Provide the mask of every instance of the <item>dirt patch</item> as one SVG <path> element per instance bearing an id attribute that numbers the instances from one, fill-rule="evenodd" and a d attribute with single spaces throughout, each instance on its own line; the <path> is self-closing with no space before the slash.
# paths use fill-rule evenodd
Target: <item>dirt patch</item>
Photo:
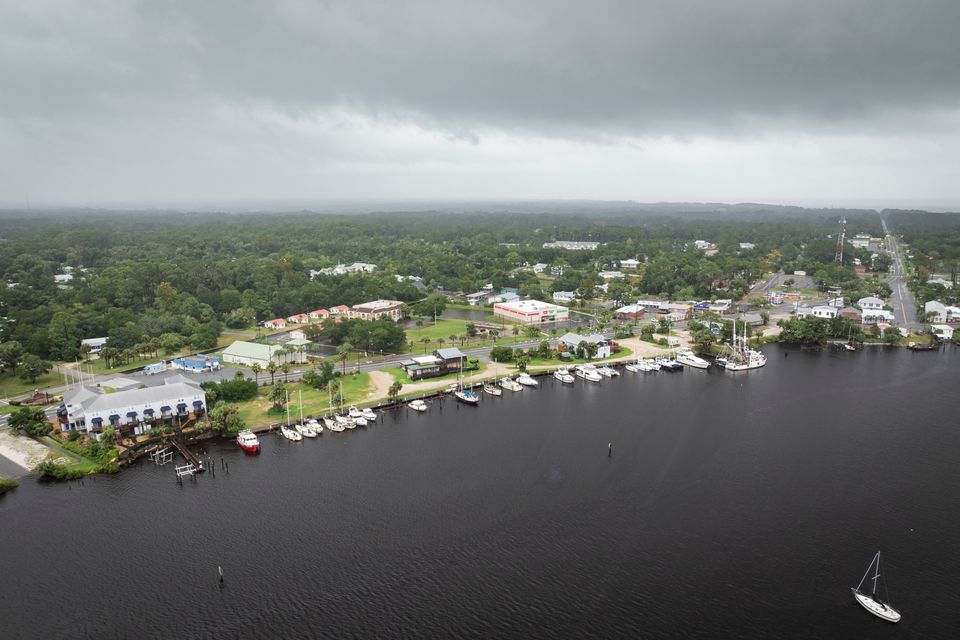
<path id="1" fill-rule="evenodd" d="M 22 468 L 26 471 L 33 469 L 37 464 L 47 457 L 50 451 L 47 447 L 25 436 L 14 435 L 5 429 L 0 431 L 0 454 Z"/>

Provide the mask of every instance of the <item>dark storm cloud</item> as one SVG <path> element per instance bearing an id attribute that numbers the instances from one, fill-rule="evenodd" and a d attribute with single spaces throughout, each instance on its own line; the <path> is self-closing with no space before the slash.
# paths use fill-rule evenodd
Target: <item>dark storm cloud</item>
<path id="1" fill-rule="evenodd" d="M 863 128 L 937 126 L 930 120 L 957 109 L 960 97 L 960 2 L 825 1 L 513 2 L 299 2 L 290 0 L 252 1 L 109 2 L 26 2 L 0 9 L 0 117 L 24 122 L 190 118 L 215 103 L 266 105 L 295 114 L 330 108 L 346 109 L 384 120 L 411 120 L 469 138 L 473 128 L 583 137 L 630 135 L 736 135 L 743 129 Z"/>

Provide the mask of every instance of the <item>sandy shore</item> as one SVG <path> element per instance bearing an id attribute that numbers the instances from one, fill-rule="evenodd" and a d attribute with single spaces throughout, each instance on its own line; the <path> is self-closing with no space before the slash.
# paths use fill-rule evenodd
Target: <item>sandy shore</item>
<path id="1" fill-rule="evenodd" d="M 0 433 L 0 454 L 21 468 L 25 471 L 30 471 L 41 461 L 46 458 L 50 450 L 43 445 L 25 436 L 14 435 L 4 428 Z"/>

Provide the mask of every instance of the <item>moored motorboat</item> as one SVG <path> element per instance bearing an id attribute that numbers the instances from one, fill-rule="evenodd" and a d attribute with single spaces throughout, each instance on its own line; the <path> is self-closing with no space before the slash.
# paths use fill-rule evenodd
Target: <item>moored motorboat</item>
<path id="1" fill-rule="evenodd" d="M 356 426 L 366 426 L 368 422 L 362 411 L 351 405 L 348 412 L 349 417 L 353 420 Z"/>
<path id="2" fill-rule="evenodd" d="M 530 375 L 525 372 L 516 377 L 516 382 L 521 385 L 530 387 L 534 387 L 538 386 L 538 381 Z"/>
<path id="3" fill-rule="evenodd" d="M 570 374 L 568 370 L 563 368 L 555 371 L 553 375 L 555 379 L 559 380 L 562 384 L 573 384 L 575 380 L 574 376 Z"/>
<path id="4" fill-rule="evenodd" d="M 602 379 L 601 375 L 597 373 L 596 368 L 592 365 L 578 365 L 575 369 L 576 376 L 588 381 L 599 383 Z"/>
<path id="5" fill-rule="evenodd" d="M 243 430 L 238 433 L 236 439 L 238 445 L 245 453 L 252 454 L 256 454 L 260 452 L 260 445 L 258 437 L 251 430 Z"/>
<path id="6" fill-rule="evenodd" d="M 670 358 L 666 357 L 660 357 L 656 359 L 656 363 L 659 365 L 660 369 L 668 371 L 679 371 L 683 368 L 681 364 Z"/>
<path id="7" fill-rule="evenodd" d="M 375 422 L 378 416 L 372 409 L 368 408 L 363 408 L 362 413 L 363 417 L 369 422 Z"/>
<path id="8" fill-rule="evenodd" d="M 635 363 L 630 363 L 626 364 L 624 368 L 628 371 L 635 373 L 645 371 L 639 361 Z"/>
<path id="9" fill-rule="evenodd" d="M 309 426 L 314 429 L 314 431 L 318 434 L 322 433 L 324 427 L 322 423 L 318 420 L 313 418 L 308 418 L 305 423 Z"/>
<path id="10" fill-rule="evenodd" d="M 616 370 L 609 366 L 606 365 L 597 369 L 597 373 L 605 377 L 611 378 L 616 376 L 620 376 L 620 372 Z"/>
<path id="11" fill-rule="evenodd" d="M 515 381 L 509 378 L 505 378 L 500 381 L 500 386 L 504 389 L 511 391 L 516 392 L 522 391 L 523 387 Z"/>
<path id="12" fill-rule="evenodd" d="M 413 410 L 419 412 L 424 412 L 428 410 L 428 405 L 424 400 L 420 399 L 416 399 L 408 403 L 408 407 Z"/>
<path id="13" fill-rule="evenodd" d="M 345 430 L 345 426 L 337 422 L 334 417 L 326 416 L 322 419 L 326 427 L 326 428 L 333 432 L 341 432 Z"/>
<path id="14" fill-rule="evenodd" d="M 710 366 L 710 363 L 706 360 L 696 355 L 689 349 L 680 349 L 676 355 L 676 361 L 683 365 L 695 368 L 706 369 Z"/>
<path id="15" fill-rule="evenodd" d="M 352 429 L 356 427 L 355 420 L 347 416 L 336 415 L 334 419 L 338 424 L 347 429 Z"/>

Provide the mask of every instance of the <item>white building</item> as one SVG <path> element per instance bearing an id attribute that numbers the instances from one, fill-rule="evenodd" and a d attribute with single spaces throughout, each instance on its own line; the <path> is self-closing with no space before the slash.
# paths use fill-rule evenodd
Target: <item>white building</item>
<path id="1" fill-rule="evenodd" d="M 371 273 L 377 269 L 377 264 L 358 262 L 348 265 L 339 263 L 333 267 L 325 268 L 318 270 L 311 270 L 310 273 L 311 280 L 318 275 L 332 275 L 339 276 L 354 273 L 358 273 L 362 272 Z"/>
<path id="2" fill-rule="evenodd" d="M 358 318 L 364 320 L 376 320 L 385 317 L 398 322 L 403 316 L 403 302 L 394 300 L 388 300 L 381 299 L 353 306 L 350 310 L 349 318 Z"/>
<path id="3" fill-rule="evenodd" d="M 883 309 L 884 301 L 878 297 L 868 296 L 858 300 L 857 306 L 863 310 L 876 310 Z"/>
<path id="4" fill-rule="evenodd" d="M 886 322 L 891 323 L 895 321 L 894 315 L 891 311 L 882 309 L 863 309 L 861 316 L 863 324 L 874 324 Z"/>
<path id="5" fill-rule="evenodd" d="M 142 434 L 158 421 L 167 422 L 177 419 L 185 422 L 191 414 L 195 417 L 203 414 L 206 408 L 205 393 L 198 383 L 178 376 L 169 380 L 163 385 L 107 393 L 95 388 L 84 387 L 66 392 L 58 413 L 61 431 L 74 430 L 91 433 L 97 439 L 105 426 L 113 426 L 122 434 L 131 432 L 135 435 Z"/>
<path id="6" fill-rule="evenodd" d="M 494 304 L 504 302 L 509 302 L 521 299 L 519 295 L 515 293 L 508 292 L 492 295 L 487 298 L 487 304 Z"/>
<path id="7" fill-rule="evenodd" d="M 955 322 L 960 322 L 960 307 L 945 305 L 938 301 L 928 301 L 924 307 L 925 313 L 934 313 L 929 319 L 930 322 L 939 324 Z"/>
<path id="8" fill-rule="evenodd" d="M 639 267 L 640 261 L 633 259 L 620 260 L 619 265 L 621 269 L 635 269 Z"/>
<path id="9" fill-rule="evenodd" d="M 272 344 L 265 344 L 242 341 L 235 341 L 222 352 L 223 362 L 251 366 L 258 363 L 264 369 L 272 362 L 278 365 L 285 363 L 295 363 L 302 362 L 303 354 L 298 351 L 289 352 L 284 350 L 280 345 Z"/>
<path id="10" fill-rule="evenodd" d="M 693 243 L 696 249 L 704 251 L 716 248 L 714 244 L 707 241 L 701 240 L 695 240 Z"/>
<path id="11" fill-rule="evenodd" d="M 549 265 L 545 263 L 538 263 L 532 266 L 534 273 L 544 273 L 549 267 Z"/>
<path id="12" fill-rule="evenodd" d="M 102 349 L 106 344 L 108 340 L 107 336 L 98 338 L 81 339 L 81 347 L 85 345 L 90 347 L 89 354 L 99 354 Z"/>
<path id="13" fill-rule="evenodd" d="M 826 305 L 812 306 L 814 307 L 804 306 L 798 307 L 796 310 L 796 317 L 800 318 L 813 317 L 830 319 L 836 317 L 838 313 L 837 307 Z"/>
<path id="14" fill-rule="evenodd" d="M 567 303 L 571 303 L 575 301 L 576 297 L 575 292 L 571 291 L 557 291 L 552 293 L 552 298 L 554 302 Z"/>
<path id="15" fill-rule="evenodd" d="M 952 288 L 953 284 L 952 281 L 941 276 L 933 276 L 928 279 L 927 284 L 936 285 L 940 285 L 946 288 Z"/>
<path id="16" fill-rule="evenodd" d="M 742 250 L 751 250 L 755 249 L 755 245 L 754 243 L 746 242 L 740 242 L 738 247 Z"/>
<path id="17" fill-rule="evenodd" d="M 602 271 L 598 274 L 603 280 L 623 279 L 625 276 L 625 274 L 619 271 Z"/>
<path id="18" fill-rule="evenodd" d="M 933 324 L 931 328 L 932 333 L 942 340 L 951 340 L 954 334 L 955 328 L 949 325 L 943 324 Z"/>
<path id="19" fill-rule="evenodd" d="M 532 325 L 569 319 L 569 308 L 536 300 L 519 300 L 510 302 L 499 303 L 494 305 L 494 317 L 527 325 Z"/>
<path id="20" fill-rule="evenodd" d="M 69 273 L 65 273 L 61 274 L 54 274 L 54 282 L 58 285 L 66 285 L 70 283 L 73 279 L 73 275 Z"/>
<path id="21" fill-rule="evenodd" d="M 574 333 L 568 333 L 559 338 L 558 343 L 570 350 L 574 350 L 582 343 L 594 344 L 598 347 L 594 358 L 608 358 L 611 354 L 611 350 L 610 341 L 601 334 L 596 334 L 582 335 Z"/>

